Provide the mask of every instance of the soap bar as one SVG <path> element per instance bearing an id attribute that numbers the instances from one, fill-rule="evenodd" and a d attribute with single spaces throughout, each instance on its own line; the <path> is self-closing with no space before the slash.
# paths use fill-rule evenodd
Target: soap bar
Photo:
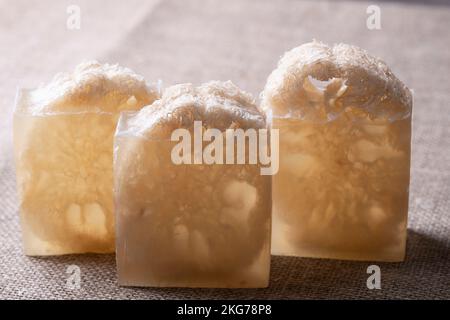
<path id="1" fill-rule="evenodd" d="M 98 253 L 114 252 L 115 246 L 113 200 L 113 137 L 120 111 L 127 110 L 137 110 L 144 106 L 152 103 L 158 96 L 156 88 L 147 85 L 141 76 L 135 74 L 130 70 L 116 65 L 100 64 L 96 61 L 79 64 L 74 72 L 58 74 L 50 83 L 33 90 L 19 90 L 14 115 L 14 142 L 18 192 L 24 248 L 25 255 L 55 255 L 91 252 Z"/>
<path id="2" fill-rule="evenodd" d="M 356 260 L 403 261 L 405 254 L 410 166 L 411 124 L 412 102 L 411 93 L 407 87 L 396 78 L 385 63 L 357 47 L 341 44 L 330 47 L 322 43 L 315 41 L 296 48 L 286 53 L 268 79 L 262 95 L 262 108 L 271 116 L 273 128 L 279 129 L 280 143 L 280 166 L 278 174 L 273 177 L 273 215 L 272 254 Z"/>
<path id="3" fill-rule="evenodd" d="M 205 159 L 195 163 L 194 140 L 196 124 L 201 124 L 200 132 L 206 134 L 207 129 L 215 129 L 222 137 L 229 128 L 254 129 L 267 128 L 264 114 L 255 106 L 251 97 L 230 82 L 211 82 L 197 87 L 187 84 L 177 85 L 166 89 L 161 99 L 137 113 L 122 114 L 115 137 L 114 160 L 115 195 L 117 229 L 116 254 L 119 284 L 125 286 L 186 287 L 266 287 L 268 283 L 270 263 L 271 192 L 271 177 L 260 173 L 260 164 L 235 164 L 205 163 Z M 183 129 L 188 133 L 192 148 L 179 153 L 176 146 L 183 141 L 171 138 L 176 129 Z M 172 157 L 173 149 L 187 160 L 181 163 Z M 209 142 L 203 142 L 201 146 L 204 153 Z"/>

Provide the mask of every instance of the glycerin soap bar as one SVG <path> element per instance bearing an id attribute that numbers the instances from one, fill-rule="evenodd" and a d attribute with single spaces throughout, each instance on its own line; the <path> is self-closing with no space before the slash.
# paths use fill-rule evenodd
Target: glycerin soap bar
<path id="1" fill-rule="evenodd" d="M 273 178 L 273 254 L 358 260 L 403 261 L 405 253 L 410 165 L 412 99 L 410 90 L 395 76 L 385 63 L 357 47 L 340 44 L 331 47 L 316 41 L 296 48 L 286 53 L 268 79 L 262 95 L 262 108 L 272 117 L 272 127 L 279 130 L 280 142 L 280 170 Z"/>
<path id="2" fill-rule="evenodd" d="M 195 149 L 194 136 L 199 133 L 206 137 L 208 130 L 213 130 L 215 138 L 202 141 L 203 157 L 207 151 L 207 145 L 224 137 L 227 129 L 267 129 L 264 115 L 254 104 L 253 99 L 230 82 L 211 82 L 197 87 L 187 84 L 177 85 L 166 89 L 161 99 L 136 113 L 122 115 L 115 138 L 114 165 L 117 230 L 117 269 L 119 283 L 124 286 L 181 287 L 264 287 L 268 285 L 270 261 L 271 179 L 269 175 L 261 175 L 260 164 L 243 164 L 207 163 L 206 157 L 198 161 L 198 153 Z M 171 139 L 181 132 L 187 135 L 190 148 L 178 149 L 179 141 Z M 247 158 L 249 149 L 245 150 Z"/>
<path id="3" fill-rule="evenodd" d="M 54 255 L 93 252 L 97 253 L 114 252 L 115 247 L 114 238 L 113 175 L 113 137 L 119 113 L 125 110 L 137 110 L 144 106 L 152 103 L 158 96 L 156 88 L 147 85 L 142 77 L 137 75 L 130 70 L 116 65 L 100 64 L 96 62 L 89 62 L 78 65 L 73 73 L 58 74 L 49 84 L 33 90 L 19 90 L 14 116 L 14 140 L 17 180 L 24 248 L 26 255 Z"/>

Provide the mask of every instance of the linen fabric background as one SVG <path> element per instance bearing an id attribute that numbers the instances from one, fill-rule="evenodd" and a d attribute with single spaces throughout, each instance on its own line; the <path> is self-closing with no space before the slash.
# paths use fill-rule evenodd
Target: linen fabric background
<path id="1" fill-rule="evenodd" d="M 0 299 L 195 299 L 199 298 L 224 299 L 304 299 L 312 298 L 347 299 L 420 298 L 450 299 L 450 83 L 450 3 L 446 1 L 375 2 L 356 1 L 234 0 L 220 1 L 208 0 L 94 1 L 80 0 L 48 1 L 0 0 L 0 290 Z M 398 77 L 414 90 L 414 128 L 412 178 L 410 193 L 409 227 L 406 262 L 400 263 L 375 263 L 381 267 L 381 290 L 368 290 L 366 268 L 373 263 L 273 256 L 270 285 L 267 289 L 210 289 L 124 288 L 117 285 L 114 255 L 86 255 L 38 258 L 25 257 L 22 252 L 12 147 L 12 116 L 16 87 L 33 87 L 50 80 L 56 72 L 72 70 L 81 60 L 92 59 L 130 67 L 150 81 L 163 80 L 164 86 L 185 82 L 197 84 L 210 80 L 231 80 L 243 89 L 258 96 L 282 53 L 314 38 L 329 43 L 343 42 L 357 45 L 384 59 Z M 369 30 L 366 26 L 367 6 L 377 4 L 381 10 L 381 30 Z M 66 268 L 73 263 L 81 268 L 81 287 L 72 291 L 66 284 Z M 78 5 L 81 10 L 81 30 L 71 30 L 66 27 L 68 5 Z"/>

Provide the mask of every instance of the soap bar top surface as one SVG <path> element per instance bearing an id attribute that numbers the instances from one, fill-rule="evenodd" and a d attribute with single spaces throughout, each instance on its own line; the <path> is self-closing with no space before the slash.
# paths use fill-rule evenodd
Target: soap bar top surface
<path id="1" fill-rule="evenodd" d="M 79 64 L 72 73 L 58 73 L 51 82 L 32 90 L 23 90 L 17 100 L 16 113 L 45 114 L 83 112 L 99 112 L 116 113 L 126 110 L 138 110 L 144 106 L 152 103 L 159 96 L 156 86 L 147 84 L 143 77 L 124 67 L 118 65 L 102 64 L 96 61 L 90 61 Z"/>
<path id="2" fill-rule="evenodd" d="M 302 45 L 291 50 L 284 54 L 277 67 L 269 77 L 262 95 L 262 108 L 267 112 L 271 112 L 274 117 L 288 117 L 323 122 L 330 121 L 343 114 L 353 118 L 364 117 L 387 119 L 392 121 L 410 117 L 412 105 L 412 98 L 410 90 L 395 76 L 387 65 L 382 60 L 370 55 L 364 50 L 355 46 L 344 44 L 329 46 L 320 42 L 314 41 Z"/>
<path id="3" fill-rule="evenodd" d="M 143 108 L 129 121 L 127 131 L 133 134 L 148 137 L 163 139 L 169 139 L 173 131 L 178 128 L 193 129 L 194 121 L 202 121 L 203 126 L 207 128 L 215 128 L 223 131 L 229 128 L 253 128 L 257 129 L 266 127 L 265 116 L 256 106 L 251 95 L 241 90 L 230 81 L 224 82 L 212 81 L 195 88 L 192 84 L 180 84 L 165 89 L 161 99 L 157 100 L 150 106 Z"/>

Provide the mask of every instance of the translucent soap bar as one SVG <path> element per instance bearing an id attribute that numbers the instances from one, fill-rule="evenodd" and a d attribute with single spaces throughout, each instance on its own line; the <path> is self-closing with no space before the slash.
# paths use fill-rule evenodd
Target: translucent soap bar
<path id="1" fill-rule="evenodd" d="M 268 80 L 263 96 L 263 107 L 272 117 L 272 126 L 280 130 L 280 166 L 278 174 L 273 177 L 273 221 L 272 250 L 273 254 L 338 259 L 391 261 L 403 261 L 405 253 L 410 166 L 411 122 L 411 95 L 409 90 L 395 77 L 384 63 L 358 48 L 342 44 L 330 47 L 318 42 L 313 42 L 294 49 L 286 54 Z"/>
<path id="2" fill-rule="evenodd" d="M 171 133 L 182 127 L 193 134 L 194 121 L 202 121 L 202 131 L 212 127 L 223 133 L 228 128 L 266 128 L 265 119 L 253 103 L 250 97 L 229 82 L 212 82 L 195 88 L 188 84 L 171 87 L 165 90 L 162 99 L 134 114 L 122 115 L 115 138 L 115 153 L 114 164 L 117 231 L 117 250 L 116 254 L 119 284 L 126 286 L 208 287 L 267 287 L 270 267 L 271 177 L 260 174 L 260 166 L 253 164 L 175 164 L 171 155 L 178 141 L 171 141 Z M 188 156 L 193 160 L 195 155 L 192 149 Z"/>
<path id="3" fill-rule="evenodd" d="M 21 90 L 18 94 L 14 116 L 14 140 L 19 203 L 25 255 L 53 255 L 92 252 L 103 253 L 115 251 L 113 191 L 113 137 L 120 110 L 136 110 L 156 99 L 157 91 L 147 86 L 142 78 L 121 67 L 90 62 L 79 65 L 72 74 L 59 74 L 49 85 L 33 90 Z"/>

